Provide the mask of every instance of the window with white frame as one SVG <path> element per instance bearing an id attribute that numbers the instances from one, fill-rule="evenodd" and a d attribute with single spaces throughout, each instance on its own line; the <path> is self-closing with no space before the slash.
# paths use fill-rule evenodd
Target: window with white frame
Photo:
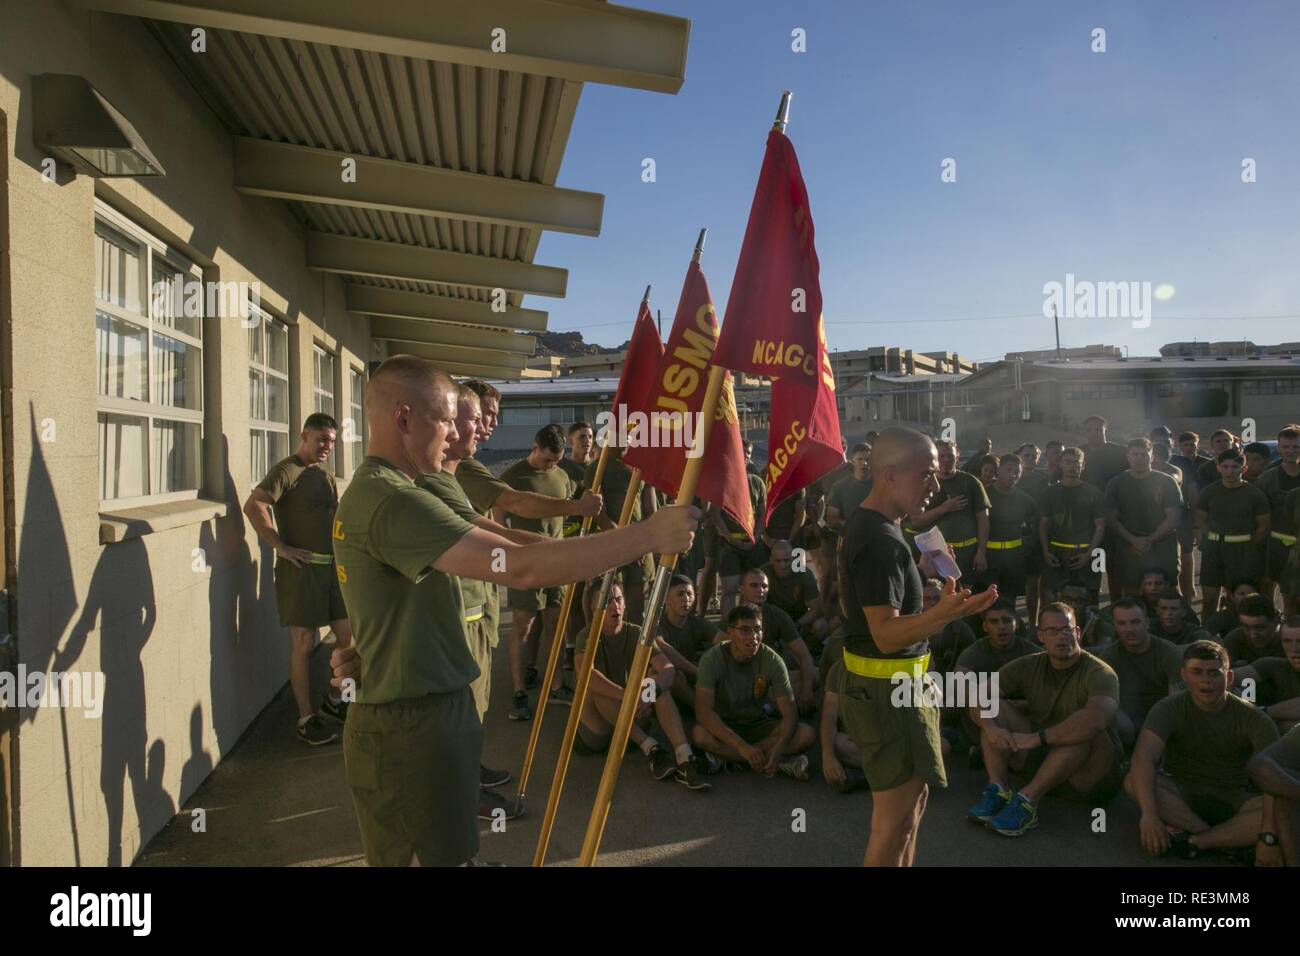
<path id="1" fill-rule="evenodd" d="M 249 353 L 249 403 L 251 458 L 251 480 L 254 485 L 263 479 L 271 466 L 290 454 L 289 421 L 290 411 L 289 336 L 286 324 L 249 303 L 248 343 Z"/>
<path id="2" fill-rule="evenodd" d="M 203 380 L 202 341 L 205 288 L 199 268 L 108 206 L 95 203 L 95 318 L 97 361 L 97 417 L 100 502 L 120 507 L 197 497 L 200 482 L 203 429 Z"/>
<path id="3" fill-rule="evenodd" d="M 337 421 L 338 414 L 335 396 L 335 379 L 336 357 L 319 346 L 313 346 L 313 411 L 328 414 Z M 332 451 L 325 464 L 331 473 L 338 474 L 338 456 Z"/>
<path id="4" fill-rule="evenodd" d="M 350 467 L 354 470 L 359 466 L 364 455 L 364 397 L 365 379 L 364 372 L 358 368 L 349 368 L 349 423 L 344 423 L 344 431 L 348 439 Z"/>

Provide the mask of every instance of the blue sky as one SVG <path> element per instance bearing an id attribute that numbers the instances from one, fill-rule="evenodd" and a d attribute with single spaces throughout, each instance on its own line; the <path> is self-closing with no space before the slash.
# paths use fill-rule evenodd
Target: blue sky
<path id="1" fill-rule="evenodd" d="M 1300 339 L 1300 4 L 1290 2 L 970 2 L 822 2 L 629 0 L 634 5 L 692 19 L 686 81 L 676 96 L 594 85 L 585 87 L 558 183 L 606 195 L 603 233 L 595 239 L 546 233 L 535 261 L 571 270 L 566 300 L 531 298 L 524 304 L 550 310 L 552 330 L 582 330 L 588 341 L 617 346 L 629 336 L 638 298 L 648 282 L 668 328 L 698 228 L 710 228 L 703 265 L 720 312 L 730 288 L 768 130 L 783 88 L 794 91 L 790 129 L 812 200 L 830 347 L 846 349 L 888 344 L 924 350 L 950 349 L 984 361 L 1010 350 L 1052 347 L 1052 324 L 1042 317 L 1044 283 L 1057 280 L 1142 281 L 1173 286 L 1173 298 L 1153 305 L 1151 327 L 1139 330 L 1128 319 L 1062 320 L 1062 345 L 1104 342 L 1149 355 L 1168 340 L 1249 338 L 1261 344 Z M 791 30 L 806 30 L 807 53 L 791 52 Z M 940 163 L 955 158 L 957 182 L 940 182 Z M 640 180 L 644 157 L 655 159 L 657 182 Z M 1106 30 L 1106 53 L 1092 53 L 1092 30 Z M 1255 159 L 1257 182 L 1241 182 L 1241 163 Z"/>

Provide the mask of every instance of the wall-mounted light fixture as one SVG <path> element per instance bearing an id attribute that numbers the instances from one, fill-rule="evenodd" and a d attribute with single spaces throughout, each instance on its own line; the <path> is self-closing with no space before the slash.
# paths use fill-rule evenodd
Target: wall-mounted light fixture
<path id="1" fill-rule="evenodd" d="M 83 77 L 78 75 L 46 73 L 32 77 L 33 137 L 38 148 L 92 177 L 132 177 L 165 175 L 165 170 L 129 121 Z"/>

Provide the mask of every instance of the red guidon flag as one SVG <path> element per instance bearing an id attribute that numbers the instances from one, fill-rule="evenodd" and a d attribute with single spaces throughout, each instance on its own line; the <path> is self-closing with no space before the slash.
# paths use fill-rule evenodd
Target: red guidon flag
<path id="1" fill-rule="evenodd" d="M 728 368 L 772 378 L 766 486 L 768 516 L 785 499 L 844 462 L 833 374 L 828 358 L 822 315 L 822 297 L 808 196 L 792 144 L 782 131 L 771 130 L 714 362 Z"/>
<path id="2" fill-rule="evenodd" d="M 597 435 L 598 445 L 609 443 L 619 447 L 626 447 L 629 437 L 635 439 L 640 432 L 648 428 L 648 402 L 664 349 L 646 300 L 641 302 L 610 413 L 597 416 Z"/>
<path id="3" fill-rule="evenodd" d="M 648 433 L 630 443 L 622 458 L 626 466 L 640 468 L 645 482 L 670 495 L 677 496 L 700 421 L 709 372 L 718 334 L 717 317 L 704 275 L 696 262 L 690 263 L 671 332 L 644 407 L 649 413 Z M 731 376 L 728 372 L 715 414 L 708 444 L 703 450 L 704 463 L 696 493 L 700 499 L 715 503 L 740 524 L 752 539 L 754 520 Z"/>

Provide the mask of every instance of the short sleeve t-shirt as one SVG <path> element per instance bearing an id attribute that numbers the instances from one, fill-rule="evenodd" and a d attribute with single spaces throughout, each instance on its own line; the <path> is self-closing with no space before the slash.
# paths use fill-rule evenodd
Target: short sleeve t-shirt
<path id="1" fill-rule="evenodd" d="M 620 517 L 622 508 L 632 476 L 632 470 L 622 462 L 621 455 L 612 452 L 608 457 L 606 468 L 599 491 L 603 498 L 604 512 L 611 522 L 617 523 Z M 595 475 L 599 459 L 593 459 L 586 467 L 582 481 L 585 488 L 594 488 Z M 638 493 L 634 501 L 630 522 L 636 522 L 642 519 L 641 497 Z"/>
<path id="2" fill-rule="evenodd" d="M 764 631 L 763 640 L 765 645 L 784 655 L 788 652 L 791 643 L 801 639 L 796 625 L 789 615 L 769 602 L 762 604 L 762 624 Z"/>
<path id="3" fill-rule="evenodd" d="M 337 485 L 333 476 L 324 465 L 305 466 L 295 455 L 285 458 L 272 467 L 257 487 L 270 497 L 279 535 L 288 545 L 322 554 L 331 554 L 331 531 L 338 503 Z"/>
<path id="4" fill-rule="evenodd" d="M 1294 476 L 1289 475 L 1282 466 L 1278 466 L 1270 469 L 1263 473 L 1255 484 L 1256 488 L 1263 492 L 1269 501 L 1272 518 L 1271 530 L 1284 534 L 1292 535 L 1296 533 L 1295 515 L 1286 508 L 1287 496 L 1300 487 L 1300 473 Z"/>
<path id="5" fill-rule="evenodd" d="M 1083 445 L 1085 467 L 1081 479 L 1104 492 L 1112 478 L 1128 470 L 1127 447 L 1113 442 L 1107 442 L 1100 446 Z"/>
<path id="6" fill-rule="evenodd" d="M 425 490 L 385 460 L 368 455 L 356 471 L 338 507 L 333 542 L 337 574 L 350 619 L 364 677 L 358 684 L 357 700 L 362 703 L 380 703 L 465 689 L 480 673 L 470 652 L 463 617 L 463 601 L 458 577 L 433 570 L 433 563 L 473 528 L 438 497 Z"/>
<path id="7" fill-rule="evenodd" d="M 763 704 L 770 697 L 774 699 L 794 697 L 787 668 L 777 651 L 761 643 L 757 655 L 748 661 L 737 661 L 731 652 L 729 640 L 711 647 L 701 658 L 696 684 L 697 689 L 712 689 L 715 694 L 714 709 L 726 724 L 748 724 L 760 722 L 767 717 Z"/>
<path id="8" fill-rule="evenodd" d="M 1202 489 L 1197 505 L 1198 510 L 1206 512 L 1208 517 L 1208 530 L 1214 533 L 1228 535 L 1251 534 L 1256 530 L 1256 517 L 1269 514 L 1270 509 L 1267 496 L 1255 485 L 1244 483 L 1230 489 L 1219 480 Z"/>
<path id="9" fill-rule="evenodd" d="M 950 499 L 964 496 L 968 502 L 964 509 L 941 516 L 936 523 L 941 530 L 947 543 L 955 546 L 977 537 L 977 526 L 976 517 L 979 512 L 989 510 L 990 503 L 986 488 L 978 478 L 966 472 L 961 471 L 939 481 L 940 490 L 929 503 L 928 508 L 932 509 Z"/>
<path id="10" fill-rule="evenodd" d="M 919 614 L 923 608 L 923 593 L 921 577 L 910 549 L 897 523 L 873 509 L 856 508 L 846 523 L 838 558 L 838 570 L 845 622 L 845 647 L 849 652 L 867 657 L 905 659 L 925 655 L 929 643 L 923 640 L 889 654 L 882 652 L 873 639 L 863 608 L 875 606 L 892 606 L 902 615 Z"/>
<path id="11" fill-rule="evenodd" d="M 1165 741 L 1163 767 L 1169 775 L 1189 785 L 1214 790 L 1244 788 L 1247 782 L 1246 763 L 1252 755 L 1277 740 L 1278 733 L 1272 721 L 1258 709 L 1235 695 L 1228 694 L 1224 706 L 1216 711 L 1206 711 L 1196 706 L 1189 692 L 1183 691 L 1158 702 L 1151 709 L 1143 728 Z"/>
<path id="12" fill-rule="evenodd" d="M 571 496 L 575 498 L 580 497 L 585 488 L 585 476 L 586 468 L 566 455 L 559 463 L 558 467 L 564 470 L 572 483 L 573 489 Z M 563 537 L 571 537 L 579 535 L 583 519 L 576 515 L 563 517 Z"/>
<path id="13" fill-rule="evenodd" d="M 989 541 L 1027 540 L 1031 542 L 1035 541 L 1036 504 L 1029 494 L 1014 487 L 1004 492 L 994 485 L 986 489 L 990 504 L 989 527 Z"/>
<path id="14" fill-rule="evenodd" d="M 795 519 L 795 513 L 798 506 L 802 505 L 806 507 L 808 493 L 806 488 L 801 488 L 799 491 L 783 500 L 773 511 L 767 523 L 766 529 L 768 536 L 774 540 L 789 540 Z"/>
<path id="15" fill-rule="evenodd" d="M 1037 504 L 1051 483 L 1050 475 L 1043 469 L 1036 468 L 1031 471 L 1023 474 L 1016 487 L 1030 496 Z"/>
<path id="16" fill-rule="evenodd" d="M 481 516 L 486 516 L 495 504 L 502 492 L 510 490 L 510 486 L 496 477 L 480 462 L 472 458 L 461 460 L 457 466 L 455 478 L 465 492 L 475 511 Z"/>
<path id="17" fill-rule="evenodd" d="M 800 620 L 808 611 L 809 602 L 816 600 L 820 595 L 816 576 L 808 567 L 801 571 L 792 571 L 784 577 L 779 576 L 772 565 L 768 564 L 763 569 L 767 576 L 769 585 L 768 602 L 784 611 L 795 621 Z"/>
<path id="18" fill-rule="evenodd" d="M 1041 513 L 1048 521 L 1048 540 L 1067 544 L 1089 544 L 1092 540 L 1098 519 L 1106 519 L 1106 508 L 1104 496 L 1094 485 L 1083 483 L 1071 487 L 1059 482 L 1049 486 L 1043 494 L 1041 501 Z"/>
<path id="19" fill-rule="evenodd" d="M 514 490 L 530 492 L 558 499 L 568 499 L 573 491 L 573 485 L 565 471 L 557 466 L 546 469 L 533 468 L 525 457 L 502 473 L 501 479 Z M 510 521 L 512 527 L 545 535 L 554 538 L 562 536 L 563 517 L 535 518 L 525 518 L 512 515 Z"/>
<path id="20" fill-rule="evenodd" d="M 958 656 L 955 667 L 976 673 L 991 673 L 999 670 L 1005 665 L 1022 657 L 1042 652 L 1042 647 L 1036 643 L 1023 637 L 1016 635 L 1009 646 L 1004 649 L 995 647 L 990 638 L 984 637 L 977 640 L 966 650 Z"/>
<path id="21" fill-rule="evenodd" d="M 698 666 L 702 655 L 711 647 L 718 630 L 710 621 L 690 612 L 681 627 L 674 625 L 665 613 L 660 619 L 658 636 L 689 661 Z"/>
<path id="22" fill-rule="evenodd" d="M 953 621 L 937 634 L 930 638 L 929 642 L 931 657 L 928 670 L 938 673 L 948 673 L 954 671 L 958 660 L 966 651 L 976 643 L 974 633 L 964 621 Z"/>
<path id="23" fill-rule="evenodd" d="M 1109 665 L 1087 651 L 1081 651 L 1078 662 L 1066 669 L 1052 668 L 1050 656 L 1045 653 L 1029 655 L 1010 662 L 999 669 L 1000 695 L 1008 700 L 1025 700 L 1027 715 L 1036 727 L 1043 729 L 1054 726 L 1083 708 L 1091 697 L 1106 697 L 1119 701 L 1120 695 L 1118 678 Z"/>
<path id="24" fill-rule="evenodd" d="M 766 508 L 766 488 L 763 477 L 751 473 L 747 475 L 749 496 L 754 519 L 754 539 L 757 540 L 760 532 L 764 530 L 764 515 Z M 747 541 L 751 538 L 734 519 L 724 511 L 721 516 L 728 533 L 720 540 L 736 542 Z"/>
<path id="25" fill-rule="evenodd" d="M 601 634 L 596 651 L 596 655 L 593 666 L 609 680 L 622 686 L 626 685 L 641 632 L 640 626 L 625 623 L 617 633 L 612 635 Z M 584 653 L 588 643 L 587 629 L 582 628 L 577 639 L 577 653 Z"/>
<path id="26" fill-rule="evenodd" d="M 1106 488 L 1106 502 L 1109 510 L 1118 512 L 1118 520 L 1129 533 L 1136 536 L 1150 535 L 1165 519 L 1165 509 L 1170 508 L 1183 508 L 1183 503 L 1181 491 L 1176 481 L 1168 475 L 1153 471 L 1140 478 L 1127 471 L 1113 478 Z"/>
<path id="27" fill-rule="evenodd" d="M 1183 654 L 1175 644 L 1158 637 L 1151 637 L 1147 650 L 1140 654 L 1130 653 L 1119 640 L 1099 652 L 1098 656 L 1113 669 L 1119 679 L 1120 709 L 1139 727 L 1154 704 L 1168 695 L 1171 686 L 1179 685 Z"/>
<path id="28" fill-rule="evenodd" d="M 1257 701 L 1263 707 L 1300 697 L 1300 671 L 1296 670 L 1288 659 L 1281 657 L 1264 657 L 1253 662 L 1252 666 L 1258 675 Z"/>
<path id="29" fill-rule="evenodd" d="M 1234 629 L 1221 641 L 1228 653 L 1230 661 L 1234 664 L 1244 663 L 1248 664 L 1265 657 L 1285 657 L 1280 638 L 1280 632 L 1275 631 L 1271 638 L 1262 646 L 1258 647 L 1250 641 L 1241 626 Z"/>
<path id="30" fill-rule="evenodd" d="M 856 479 L 850 472 L 849 476 L 837 482 L 831 490 L 827 499 L 828 506 L 834 506 L 838 511 L 842 519 L 847 520 L 853 512 L 870 493 L 873 483 L 872 479 Z"/>
<path id="31" fill-rule="evenodd" d="M 436 495 L 460 518 L 472 524 L 475 518 L 479 517 L 472 507 L 461 486 L 454 476 L 445 471 L 434 474 L 423 474 L 416 482 L 419 486 Z M 468 609 L 485 606 L 487 602 L 487 587 L 485 582 L 473 578 L 459 577 L 464 605 Z"/>

